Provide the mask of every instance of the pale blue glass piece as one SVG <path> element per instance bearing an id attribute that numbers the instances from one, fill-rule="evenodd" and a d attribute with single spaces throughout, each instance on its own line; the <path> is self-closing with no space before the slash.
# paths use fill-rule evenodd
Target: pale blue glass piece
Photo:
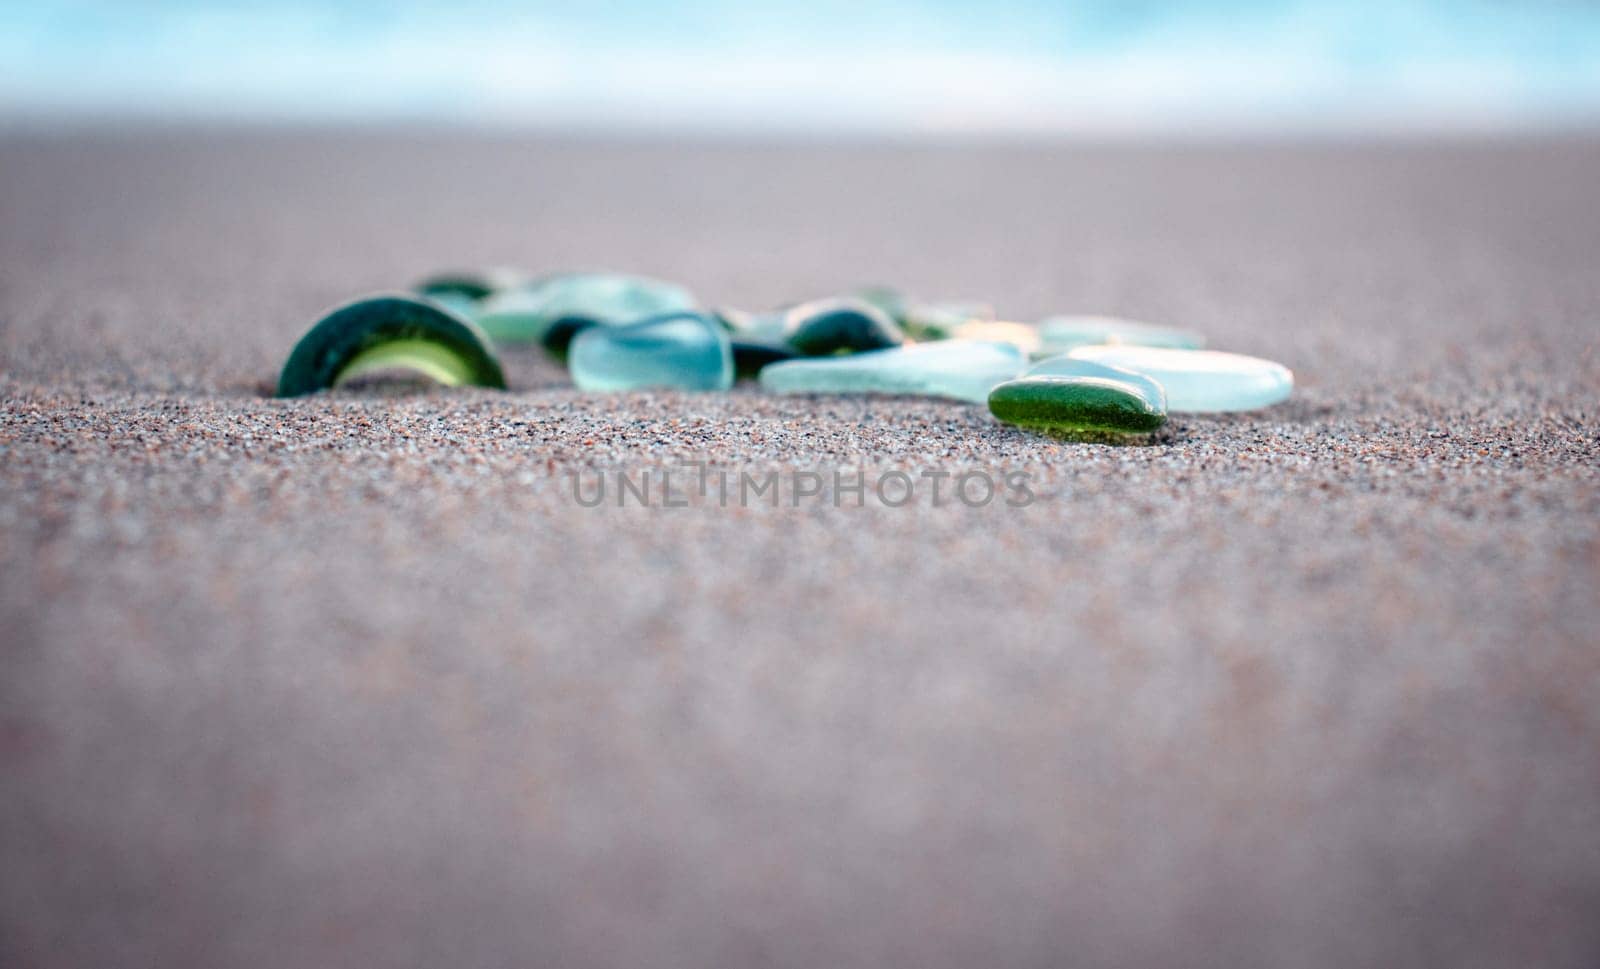
<path id="1" fill-rule="evenodd" d="M 771 364 L 761 370 L 759 380 L 764 388 L 780 394 L 815 393 L 845 394 L 868 393 L 933 396 L 983 403 L 996 385 L 1015 378 L 1026 364 L 1023 352 L 1013 344 L 989 341 L 948 340 L 932 343 L 863 352 L 843 356 L 810 358 Z"/>
<path id="2" fill-rule="evenodd" d="M 611 273 L 575 273 L 552 276 L 521 287 L 494 294 L 478 306 L 477 322 L 494 339 L 507 343 L 542 343 L 557 351 L 564 350 L 576 331 L 592 325 L 624 325 L 661 315 L 692 310 L 698 306 L 692 294 L 682 286 L 645 277 Z"/>
<path id="3" fill-rule="evenodd" d="M 1238 354 L 1213 351 L 1131 346 L 1086 346 L 1070 351 L 1071 358 L 1132 371 L 1156 380 L 1165 389 L 1168 409 L 1174 412 L 1235 412 L 1263 408 L 1286 400 L 1293 390 L 1293 373 L 1283 365 L 1264 359 Z"/>
<path id="4" fill-rule="evenodd" d="M 1047 353 L 1061 353 L 1079 346 L 1108 344 L 1193 349 L 1204 347 L 1204 337 L 1198 333 L 1113 317 L 1092 315 L 1064 315 L 1047 318 L 1038 324 L 1043 351 Z"/>
<path id="5" fill-rule="evenodd" d="M 715 318 L 700 313 L 682 313 L 658 317 L 625 326 L 595 326 L 581 331 L 573 338 L 568 356 L 569 371 L 576 385 L 582 390 L 611 392 L 647 388 L 669 388 L 687 390 L 727 390 L 735 378 L 729 334 Z"/>
<path id="6" fill-rule="evenodd" d="M 1061 355 L 1037 363 L 1024 372 L 1023 377 L 1049 376 L 1090 378 L 1120 381 L 1135 387 L 1162 413 L 1168 409 L 1165 390 L 1158 381 L 1142 373 L 1091 361 Z"/>

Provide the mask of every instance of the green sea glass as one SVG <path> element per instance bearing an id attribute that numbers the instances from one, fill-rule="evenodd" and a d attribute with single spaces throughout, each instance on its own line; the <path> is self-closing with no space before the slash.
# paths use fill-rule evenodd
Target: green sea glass
<path id="1" fill-rule="evenodd" d="M 1150 433 L 1166 421 L 1166 411 L 1135 384 L 1102 377 L 1052 376 L 1028 376 L 994 387 L 988 398 L 990 410 L 1000 421 L 1028 429 L 1082 439 L 1096 440 Z"/>
<path id="2" fill-rule="evenodd" d="M 1038 362 L 1024 372 L 1023 376 L 1092 377 L 1121 381 L 1138 387 L 1147 398 L 1157 403 L 1164 412 L 1168 407 L 1165 390 L 1159 382 L 1141 373 L 1066 355 L 1061 355 Z"/>
<path id="3" fill-rule="evenodd" d="M 281 397 L 292 397 L 327 389 L 351 378 L 380 371 L 401 370 L 421 375 L 446 385 L 468 384 L 504 388 L 504 375 L 486 337 L 472 322 L 431 301 L 403 294 L 383 294 L 346 304 L 326 314 L 298 341 L 281 371 L 276 394 Z"/>

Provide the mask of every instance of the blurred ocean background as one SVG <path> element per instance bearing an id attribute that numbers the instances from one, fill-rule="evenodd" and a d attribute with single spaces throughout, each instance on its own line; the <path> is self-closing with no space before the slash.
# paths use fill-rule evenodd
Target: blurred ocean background
<path id="1" fill-rule="evenodd" d="M 1571 0 L 1226 0 L 1208 3 L 901 0 L 897 2 L 716 0 L 653 2 L 462 0 L 456 3 L 181 0 L 0 0 L 0 121 L 27 124 L 100 120 L 367 122 L 726 131 L 1009 134 L 1249 131 L 1487 131 L 1588 127 L 1600 121 L 1600 3 Z"/>

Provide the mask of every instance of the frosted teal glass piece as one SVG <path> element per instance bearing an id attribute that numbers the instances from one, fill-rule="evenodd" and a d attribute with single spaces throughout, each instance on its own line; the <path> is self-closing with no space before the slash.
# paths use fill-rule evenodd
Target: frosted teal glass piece
<path id="1" fill-rule="evenodd" d="M 729 335 L 714 317 L 697 313 L 681 313 L 658 317 L 625 326 L 593 326 L 578 333 L 572 341 L 567 361 L 571 375 L 578 388 L 591 391 L 623 391 L 644 388 L 672 388 L 686 390 L 727 390 L 735 377 Z"/>
<path id="2" fill-rule="evenodd" d="M 1070 315 L 1047 318 L 1038 324 L 1044 353 L 1064 352 L 1078 346 L 1106 344 L 1194 349 L 1203 348 L 1205 341 L 1202 335 L 1190 331 L 1153 325 L 1114 317 L 1089 315 Z"/>
<path id="3" fill-rule="evenodd" d="M 1175 412 L 1228 412 L 1252 410 L 1269 406 L 1288 399 L 1293 389 L 1293 373 L 1281 364 L 1251 356 L 1213 351 L 1127 346 L 1086 346 L 1071 351 L 1069 357 L 1141 373 L 1157 381 L 1166 392 L 1168 410 Z"/>
<path id="4" fill-rule="evenodd" d="M 760 384 L 775 393 L 872 393 L 935 396 L 975 402 L 985 402 L 992 387 L 1016 377 L 1026 364 L 1023 353 L 1012 344 L 986 341 L 952 340 L 838 356 L 795 360 L 767 365 L 760 373 Z"/>
<path id="5" fill-rule="evenodd" d="M 1024 372 L 1023 377 L 1047 376 L 1093 378 L 1122 381 L 1135 387 L 1164 413 L 1168 407 L 1164 388 L 1159 382 L 1144 374 L 1122 368 L 1062 355 L 1038 362 Z"/>
<path id="6" fill-rule="evenodd" d="M 682 286 L 643 277 L 609 273 L 573 273 L 554 276 L 490 296 L 480 304 L 476 322 L 495 340 L 505 343 L 539 343 L 556 353 L 565 352 L 575 333 L 593 325 L 626 325 L 661 315 L 696 309 L 695 297 Z"/>

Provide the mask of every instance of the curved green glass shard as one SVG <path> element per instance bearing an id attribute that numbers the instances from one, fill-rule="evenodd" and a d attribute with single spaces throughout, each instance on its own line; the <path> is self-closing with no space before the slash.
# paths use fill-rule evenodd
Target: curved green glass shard
<path id="1" fill-rule="evenodd" d="M 1089 346 L 1071 350 L 1069 357 L 1133 371 L 1151 377 L 1165 389 L 1169 409 L 1175 412 L 1237 412 L 1267 407 L 1287 399 L 1293 390 L 1293 374 L 1289 369 L 1275 362 L 1245 355 L 1213 351 L 1127 346 Z"/>
<path id="2" fill-rule="evenodd" d="M 1099 377 L 1034 376 L 1021 378 L 996 386 L 987 399 L 992 414 L 1001 421 L 1024 428 L 1089 440 L 1148 433 L 1160 427 L 1166 420 L 1166 412 L 1137 386 L 1122 381 Z"/>
<path id="3" fill-rule="evenodd" d="M 470 384 L 504 389 L 504 375 L 486 337 L 469 321 L 432 302 L 403 294 L 385 294 L 358 300 L 335 309 L 322 317 L 296 344 L 279 375 L 277 396 L 292 397 L 327 389 L 361 374 L 392 369 L 409 370 L 447 385 Z"/>
<path id="4" fill-rule="evenodd" d="M 696 309 L 696 302 L 689 290 L 674 284 L 643 277 L 611 273 L 573 273 L 554 276 L 494 295 L 481 304 L 477 322 L 496 340 L 507 343 L 539 343 L 557 354 L 565 353 L 575 333 L 593 325 L 622 326 L 660 315 Z"/>
<path id="5" fill-rule="evenodd" d="M 1079 346 L 1109 344 L 1196 349 L 1205 345 L 1204 337 L 1198 333 L 1113 317 L 1093 315 L 1065 315 L 1048 318 L 1037 324 L 1044 354 L 1062 353 Z"/>
<path id="6" fill-rule="evenodd" d="M 905 336 L 895 321 L 877 307 L 861 299 L 824 299 L 799 304 L 784 311 L 782 329 L 789 345 L 801 354 L 811 356 L 826 355 L 842 351 L 853 352 L 883 349 L 898 346 L 904 342 Z"/>
<path id="7" fill-rule="evenodd" d="M 579 332 L 572 341 L 568 358 L 569 370 L 578 388 L 591 391 L 622 391 L 646 388 L 671 388 L 687 390 L 727 390 L 735 377 L 730 339 L 718 320 L 701 313 L 682 313 L 663 316 L 624 326 L 595 326 Z"/>
<path id="8" fill-rule="evenodd" d="M 780 394 L 813 393 L 872 393 L 934 396 L 983 403 L 994 386 L 1017 376 L 1026 363 L 1022 352 L 1010 343 L 984 341 L 951 340 L 840 356 L 800 359 L 769 365 L 760 372 L 761 387 Z"/>

